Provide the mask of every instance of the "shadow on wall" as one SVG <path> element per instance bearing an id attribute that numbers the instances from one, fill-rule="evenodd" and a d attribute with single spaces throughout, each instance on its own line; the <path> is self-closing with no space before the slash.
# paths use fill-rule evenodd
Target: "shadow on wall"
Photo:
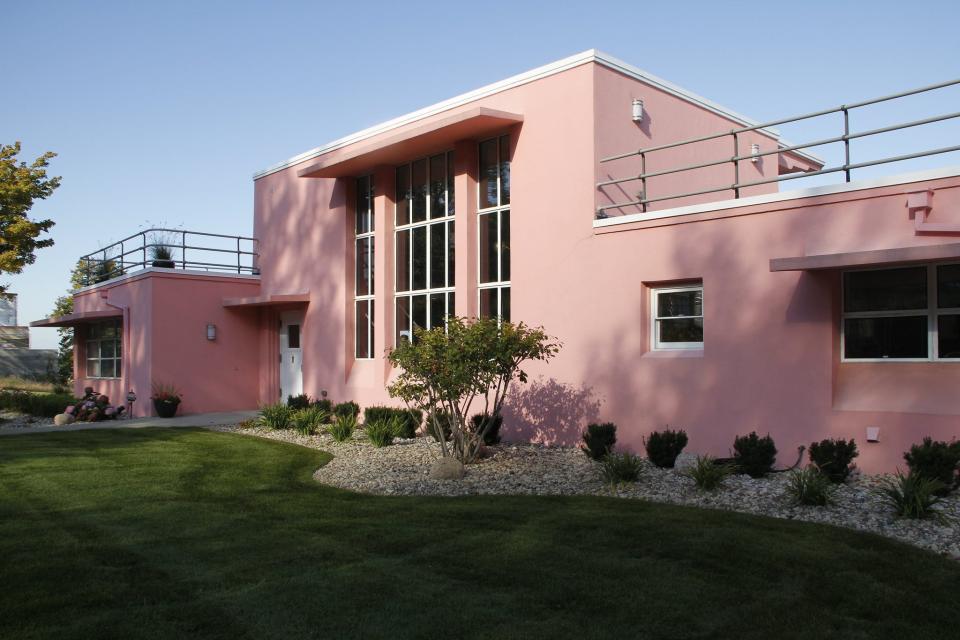
<path id="1" fill-rule="evenodd" d="M 526 440 L 552 445 L 575 445 L 580 442 L 582 430 L 587 423 L 596 421 L 600 415 L 601 401 L 592 388 L 585 385 L 578 386 L 540 377 L 526 384 L 514 386 L 503 406 L 505 440 Z"/>

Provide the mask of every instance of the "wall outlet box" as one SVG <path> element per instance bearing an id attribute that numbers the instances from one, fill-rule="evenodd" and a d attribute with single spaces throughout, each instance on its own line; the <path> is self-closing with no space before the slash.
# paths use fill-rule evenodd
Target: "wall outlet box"
<path id="1" fill-rule="evenodd" d="M 866 427 L 866 436 L 867 442 L 879 442 L 880 431 L 879 427 Z"/>

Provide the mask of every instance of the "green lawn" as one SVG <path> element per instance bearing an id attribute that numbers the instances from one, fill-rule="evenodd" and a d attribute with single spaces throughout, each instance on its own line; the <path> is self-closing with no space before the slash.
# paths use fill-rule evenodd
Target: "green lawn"
<path id="1" fill-rule="evenodd" d="M 316 485 L 310 474 L 328 458 L 312 450 L 241 436 L 195 430 L 146 429 L 0 437 L 0 638 L 556 638 L 560 637 L 681 638 L 955 638 L 960 625 L 960 565 L 881 538 L 832 528 L 727 513 L 600 498 L 479 497 L 451 499 L 369 497 Z"/>

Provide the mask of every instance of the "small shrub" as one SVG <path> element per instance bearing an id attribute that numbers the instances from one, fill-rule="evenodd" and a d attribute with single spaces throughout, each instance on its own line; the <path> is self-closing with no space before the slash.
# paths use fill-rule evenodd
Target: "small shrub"
<path id="1" fill-rule="evenodd" d="M 399 418 L 400 422 L 399 430 L 394 437 L 408 439 L 416 437 L 416 432 L 422 421 L 422 412 L 417 409 L 409 409 L 381 406 L 369 406 L 364 409 L 364 423 L 369 424 L 378 421 L 385 420 L 389 420 L 395 417 Z"/>
<path id="2" fill-rule="evenodd" d="M 601 466 L 601 473 L 605 481 L 612 485 L 629 482 L 636 482 L 639 478 L 640 473 L 642 466 L 642 461 L 639 457 L 626 452 L 622 453 L 610 452 L 604 456 L 600 462 Z"/>
<path id="3" fill-rule="evenodd" d="M 684 430 L 673 431 L 668 429 L 663 431 L 655 431 L 644 441 L 648 459 L 656 466 L 662 468 L 673 468 L 677 457 L 688 443 L 687 435 Z"/>
<path id="4" fill-rule="evenodd" d="M 258 426 L 258 421 L 253 419 L 245 419 L 238 424 L 237 427 L 242 430 L 247 430 L 252 429 Z"/>
<path id="5" fill-rule="evenodd" d="M 437 407 L 428 414 L 426 424 L 426 430 L 438 443 L 441 439 L 441 432 L 445 441 L 449 441 L 452 435 L 449 418 L 447 412 Z"/>
<path id="6" fill-rule="evenodd" d="M 391 445 L 395 436 L 397 430 L 403 428 L 399 418 L 393 417 L 389 419 L 376 420 L 370 423 L 366 424 L 364 428 L 367 436 L 373 446 L 378 447 L 385 447 Z"/>
<path id="7" fill-rule="evenodd" d="M 285 403 L 280 402 L 275 404 L 267 405 L 261 408 L 259 420 L 260 424 L 268 428 L 275 430 L 280 430 L 289 428 L 294 412 L 294 410 Z"/>
<path id="8" fill-rule="evenodd" d="M 611 452 L 616 442 L 616 425 L 613 423 L 592 423 L 587 426 L 587 430 L 581 435 L 584 443 L 581 448 L 587 456 L 594 460 L 601 460 Z"/>
<path id="9" fill-rule="evenodd" d="M 929 437 L 925 437 L 921 444 L 915 444 L 903 455 L 911 474 L 938 481 L 943 485 L 938 490 L 938 495 L 946 495 L 953 489 L 960 485 L 960 477 L 958 469 L 960 462 L 960 442 L 955 441 L 950 443 L 939 441 L 934 441 Z"/>
<path id="10" fill-rule="evenodd" d="M 859 455 L 854 439 L 847 441 L 840 439 L 825 439 L 819 442 L 811 443 L 809 450 L 809 459 L 821 473 L 828 477 L 830 481 L 838 484 L 845 482 L 852 469 L 852 461 Z"/>
<path id="11" fill-rule="evenodd" d="M 480 432 L 483 427 L 487 429 L 484 435 L 484 444 L 488 446 L 499 444 L 501 440 L 499 433 L 503 422 L 502 416 L 497 414 L 491 417 L 487 414 L 482 413 L 474 415 L 471 419 L 471 429 L 475 434 Z"/>
<path id="12" fill-rule="evenodd" d="M 37 393 L 22 391 L 1 391 L 0 396 L 0 409 L 8 410 L 30 415 L 36 417 L 52 417 L 63 412 L 67 406 L 74 405 L 77 401 L 71 394 Z"/>
<path id="13" fill-rule="evenodd" d="M 788 477 L 787 492 L 794 502 L 801 505 L 814 506 L 824 506 L 832 503 L 835 488 L 830 478 L 813 465 L 805 469 L 791 472 Z"/>
<path id="14" fill-rule="evenodd" d="M 939 494 L 944 487 L 942 481 L 921 476 L 911 471 L 907 476 L 898 470 L 896 477 L 883 479 L 879 491 L 881 496 L 888 505 L 892 507 L 898 517 L 917 519 L 933 518 L 942 520 L 944 515 L 931 508 L 941 500 Z"/>
<path id="15" fill-rule="evenodd" d="M 357 403 L 350 401 L 344 401 L 333 406 L 332 411 L 333 415 L 338 416 L 351 416 L 356 419 L 359 416 L 360 408 Z"/>
<path id="16" fill-rule="evenodd" d="M 313 405 L 325 411 L 329 416 L 333 417 L 333 404 L 331 400 L 324 398 L 314 402 Z"/>
<path id="17" fill-rule="evenodd" d="M 347 415 L 339 416 L 334 417 L 332 424 L 328 428 L 328 432 L 336 442 L 343 442 L 351 438 L 357 425 L 355 416 Z"/>
<path id="18" fill-rule="evenodd" d="M 698 489 L 706 491 L 712 491 L 720 487 L 726 477 L 730 475 L 733 471 L 732 465 L 718 463 L 715 459 L 709 456 L 698 456 L 693 466 L 685 472 L 685 475 L 694 481 Z"/>
<path id="19" fill-rule="evenodd" d="M 291 418 L 292 424 L 295 431 L 301 435 L 312 435 L 327 421 L 328 415 L 324 410 L 319 407 L 313 405 L 295 412 Z"/>
<path id="20" fill-rule="evenodd" d="M 754 478 L 762 478 L 772 470 L 776 459 L 777 451 L 773 439 L 768 435 L 760 438 L 756 432 L 751 432 L 748 436 L 736 436 L 734 444 L 734 460 L 739 471 L 747 474 Z"/>
<path id="21" fill-rule="evenodd" d="M 311 405 L 311 402 L 309 396 L 305 394 L 300 394 L 296 396 L 290 395 L 287 400 L 287 405 L 296 410 L 300 410 L 305 409 Z"/>

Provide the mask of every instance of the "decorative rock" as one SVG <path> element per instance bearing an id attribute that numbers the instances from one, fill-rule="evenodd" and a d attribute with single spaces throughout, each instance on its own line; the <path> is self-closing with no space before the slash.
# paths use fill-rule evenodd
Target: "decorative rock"
<path id="1" fill-rule="evenodd" d="M 75 420 L 74 416 L 66 413 L 58 414 L 54 417 L 54 424 L 57 426 L 64 426 L 73 423 Z"/>
<path id="2" fill-rule="evenodd" d="M 682 474 L 691 469 L 695 466 L 697 458 L 696 454 L 685 452 L 681 452 L 677 457 L 673 469 L 674 473 Z"/>
<path id="3" fill-rule="evenodd" d="M 436 480 L 457 480 L 464 477 L 465 474 L 464 465 L 454 458 L 444 457 L 435 462 L 430 469 L 430 478 Z"/>

